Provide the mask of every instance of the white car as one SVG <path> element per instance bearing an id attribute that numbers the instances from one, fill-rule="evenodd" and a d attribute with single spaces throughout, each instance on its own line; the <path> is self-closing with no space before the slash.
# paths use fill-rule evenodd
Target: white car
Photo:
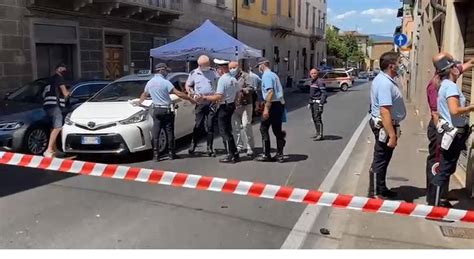
<path id="1" fill-rule="evenodd" d="M 133 75 L 124 77 L 110 84 L 67 116 L 62 133 L 63 150 L 67 153 L 78 154 L 84 153 L 91 154 L 121 154 L 134 153 L 152 149 L 152 129 L 153 125 L 152 112 L 151 108 L 133 106 L 129 101 L 136 100 L 141 95 L 147 82 L 154 76 L 146 73 L 146 75 Z M 195 106 L 189 102 L 179 99 L 175 94 L 170 95 L 176 107 L 176 114 L 175 133 L 176 139 L 191 134 L 195 123 Z M 185 73 L 170 73 L 168 78 L 178 90 L 182 90 L 189 74 Z M 168 140 L 163 130 L 160 134 L 160 152 L 166 151 Z M 152 100 L 147 100 L 143 105 L 149 107 Z"/>

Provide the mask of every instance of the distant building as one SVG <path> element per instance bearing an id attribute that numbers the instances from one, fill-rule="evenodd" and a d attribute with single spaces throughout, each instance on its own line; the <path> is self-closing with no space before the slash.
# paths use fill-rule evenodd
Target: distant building
<path id="1" fill-rule="evenodd" d="M 368 70 L 374 71 L 375 70 L 380 69 L 380 58 L 384 53 L 395 50 L 394 49 L 394 45 L 392 41 L 382 41 L 378 42 L 373 42 L 369 48 L 369 57 Z"/>
<path id="2" fill-rule="evenodd" d="M 359 48 L 362 52 L 364 55 L 364 61 L 359 64 L 357 64 L 357 68 L 361 70 L 366 70 L 367 64 L 367 59 L 369 56 L 369 35 L 359 33 L 358 31 L 347 31 L 345 32 L 341 32 L 340 35 L 343 36 L 351 36 L 355 38 L 356 38 Z"/>

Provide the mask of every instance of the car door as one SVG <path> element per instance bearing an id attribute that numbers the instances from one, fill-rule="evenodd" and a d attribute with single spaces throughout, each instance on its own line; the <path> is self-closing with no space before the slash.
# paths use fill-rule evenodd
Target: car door
<path id="1" fill-rule="evenodd" d="M 175 129 L 175 133 L 177 138 L 185 136 L 192 133 L 194 127 L 195 117 L 195 106 L 188 101 L 178 98 L 174 94 L 175 103 L 179 106 L 176 112 Z M 182 92 L 185 92 L 185 88 L 184 86 L 188 76 L 187 74 L 179 74 L 170 79 L 171 83 L 175 86 L 176 89 Z"/>

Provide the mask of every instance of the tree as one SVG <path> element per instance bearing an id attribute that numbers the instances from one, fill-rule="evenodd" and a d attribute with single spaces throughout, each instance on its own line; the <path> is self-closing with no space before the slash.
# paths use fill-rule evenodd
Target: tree
<path id="1" fill-rule="evenodd" d="M 328 28 L 326 34 L 327 46 L 328 56 L 332 56 L 338 59 L 342 60 L 346 60 L 346 58 L 345 58 L 348 54 L 349 50 L 343 39 L 338 33 L 337 31 L 331 28 Z"/>

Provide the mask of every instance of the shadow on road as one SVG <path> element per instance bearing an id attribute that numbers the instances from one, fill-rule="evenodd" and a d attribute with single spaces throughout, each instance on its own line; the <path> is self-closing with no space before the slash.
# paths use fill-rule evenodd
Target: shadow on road
<path id="1" fill-rule="evenodd" d="M 402 186 L 391 189 L 391 190 L 397 192 L 397 195 L 396 200 L 403 200 L 407 202 L 412 203 L 418 198 L 426 196 L 426 189 L 412 186 Z"/>
<path id="2" fill-rule="evenodd" d="M 344 137 L 333 135 L 325 135 L 322 141 L 333 141 L 342 140 L 343 138 Z"/>
<path id="3" fill-rule="evenodd" d="M 64 174 L 36 169 L 27 168 L 23 168 L 11 166 L 0 165 L 0 198 L 35 188 L 55 182 L 59 181 L 76 176 L 72 174 Z"/>

